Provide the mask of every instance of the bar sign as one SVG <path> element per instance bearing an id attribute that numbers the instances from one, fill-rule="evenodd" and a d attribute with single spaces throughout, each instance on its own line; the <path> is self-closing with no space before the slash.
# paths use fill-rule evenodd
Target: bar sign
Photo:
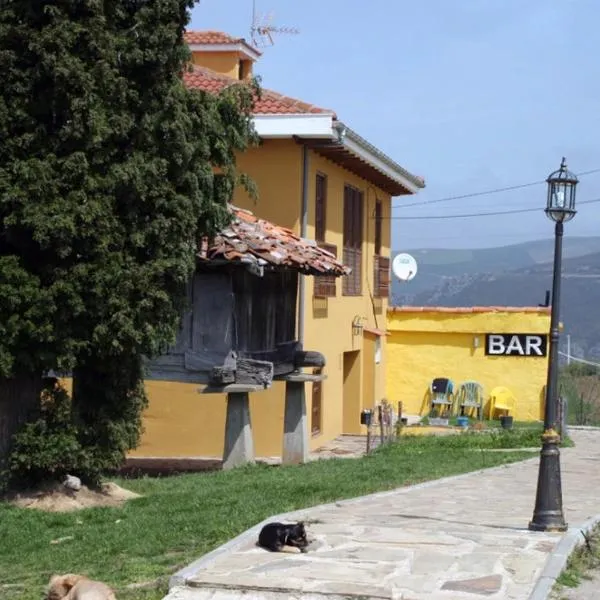
<path id="1" fill-rule="evenodd" d="M 510 334 L 493 334 L 486 334 L 486 341 L 485 354 L 491 356 L 521 356 L 544 357 L 547 355 L 548 340 L 548 335 L 518 333 Z"/>

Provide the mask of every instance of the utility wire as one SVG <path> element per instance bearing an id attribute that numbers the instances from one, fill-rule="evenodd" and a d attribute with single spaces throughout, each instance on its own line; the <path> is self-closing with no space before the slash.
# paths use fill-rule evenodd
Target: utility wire
<path id="1" fill-rule="evenodd" d="M 532 182 L 487 190 L 459 195 L 446 197 L 418 202 L 414 202 L 406 204 L 397 204 L 392 208 L 402 208 L 402 209 L 410 207 L 421 206 L 438 203 L 470 198 L 499 193 L 516 190 L 539 185 L 546 183 L 546 179 Z M 600 168 L 597 168 L 576 174 L 578 178 L 580 177 L 600 172 Z"/>
<path id="2" fill-rule="evenodd" d="M 491 238 L 498 239 L 508 239 L 525 238 L 524 242 L 516 242 L 517 245 L 527 243 L 546 242 L 548 238 L 542 237 L 535 237 L 537 234 L 529 232 L 530 233 L 507 233 L 497 234 L 493 233 L 487 234 L 469 234 L 468 240 L 486 240 Z M 598 233 L 597 227 L 595 231 L 587 232 L 578 231 L 576 235 L 569 235 L 570 240 L 592 237 L 596 238 Z M 466 235 L 435 235 L 435 241 L 454 240 L 464 240 Z M 411 241 L 413 237 L 409 232 L 404 232 L 403 237 L 403 246 L 411 247 Z M 423 240 L 423 235 L 414 235 L 414 239 L 420 244 Z M 469 248 L 469 250 L 477 250 L 483 248 Z"/>
<path id="3" fill-rule="evenodd" d="M 505 215 L 518 214 L 533 212 L 541 212 L 539 207 L 531 208 L 503 211 L 485 212 L 450 215 L 420 216 L 395 216 L 389 217 L 389 220 L 423 220 L 467 218 Z M 600 198 L 579 202 L 578 205 L 582 205 L 596 203 L 600 202 Z"/>
<path id="4" fill-rule="evenodd" d="M 561 351 L 559 351 L 559 355 L 568 358 L 573 361 L 592 366 L 599 367 L 600 367 L 600 363 L 597 363 L 593 362 L 570 355 Z"/>

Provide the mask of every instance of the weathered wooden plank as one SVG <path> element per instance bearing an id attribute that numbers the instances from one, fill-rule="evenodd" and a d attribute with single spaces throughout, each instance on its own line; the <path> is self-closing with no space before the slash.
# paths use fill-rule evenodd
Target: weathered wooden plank
<path id="1" fill-rule="evenodd" d="M 191 349 L 195 354 L 203 353 L 207 351 L 220 353 L 225 355 L 232 350 L 234 301 L 230 275 L 225 273 L 195 273 L 193 283 L 193 308 Z"/>
<path id="2" fill-rule="evenodd" d="M 225 385 L 229 384 L 234 383 L 236 379 L 235 368 L 230 366 L 219 366 L 217 367 L 213 367 L 210 374 L 210 383 L 217 385 Z"/>
<path id="3" fill-rule="evenodd" d="M 243 358 L 238 358 L 236 362 L 235 379 L 235 383 L 240 384 L 253 384 L 262 385 L 266 387 L 270 386 L 273 380 L 274 372 L 273 363 L 266 361 L 260 361 Z"/>
<path id="4" fill-rule="evenodd" d="M 206 351 L 199 352 L 189 351 L 184 353 L 184 365 L 186 370 L 195 371 L 203 371 L 210 372 L 216 366 L 220 366 L 224 364 L 227 354 L 222 352 L 204 350 Z"/>

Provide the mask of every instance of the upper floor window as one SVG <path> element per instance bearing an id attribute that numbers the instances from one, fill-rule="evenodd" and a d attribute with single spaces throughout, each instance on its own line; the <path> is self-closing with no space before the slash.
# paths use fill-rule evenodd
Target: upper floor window
<path id="1" fill-rule="evenodd" d="M 344 189 L 343 228 L 343 263 L 352 269 L 352 273 L 343 278 L 343 295 L 362 295 L 362 255 L 363 233 L 363 192 L 352 186 L 346 185 Z"/>
<path id="2" fill-rule="evenodd" d="M 315 187 L 315 239 L 319 246 L 337 256 L 337 248 L 335 245 L 325 242 L 327 227 L 327 176 L 318 172 L 316 176 Z M 319 297 L 336 297 L 336 277 L 328 275 L 320 275 L 314 277 L 314 296 Z"/>
<path id="3" fill-rule="evenodd" d="M 320 173 L 316 175 L 315 190 L 315 241 L 325 241 L 326 231 L 327 196 L 327 177 Z"/>
<path id="4" fill-rule="evenodd" d="M 374 287 L 374 295 L 377 297 L 386 297 L 389 295 L 390 277 L 390 258 L 381 255 L 382 247 L 383 217 L 383 206 L 381 201 L 377 200 L 375 206 L 374 218 L 375 222 L 374 247 L 374 258 L 373 262 L 374 270 L 373 275 Z"/>

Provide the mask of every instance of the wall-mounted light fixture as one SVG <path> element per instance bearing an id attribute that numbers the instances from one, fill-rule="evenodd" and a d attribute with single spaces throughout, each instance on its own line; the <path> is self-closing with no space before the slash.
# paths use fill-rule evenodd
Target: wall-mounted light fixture
<path id="1" fill-rule="evenodd" d="M 363 318 L 359 315 L 355 315 L 352 322 L 352 331 L 353 335 L 359 335 L 361 334 L 363 330 L 363 326 L 362 322 Z"/>
<path id="2" fill-rule="evenodd" d="M 474 336 L 473 339 L 473 348 L 477 349 L 480 345 L 480 340 L 479 336 Z"/>

